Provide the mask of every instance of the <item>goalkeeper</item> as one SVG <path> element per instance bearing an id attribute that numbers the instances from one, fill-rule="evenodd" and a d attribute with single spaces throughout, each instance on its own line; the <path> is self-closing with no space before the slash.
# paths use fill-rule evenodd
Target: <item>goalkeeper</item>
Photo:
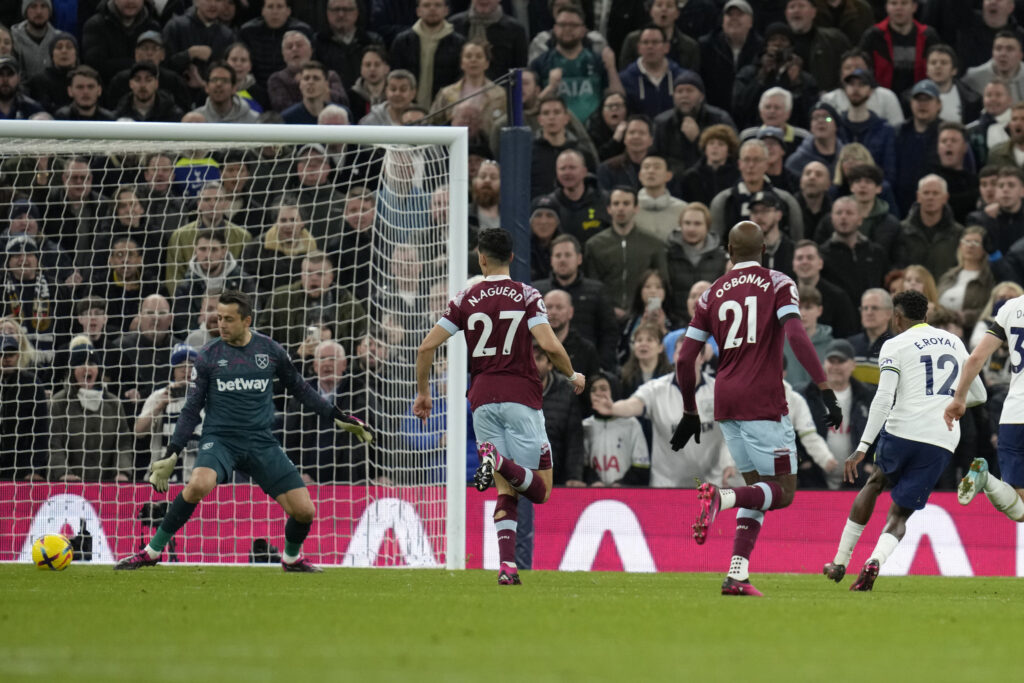
<path id="1" fill-rule="evenodd" d="M 157 564 L 165 545 L 190 517 L 200 501 L 218 484 L 229 480 L 236 469 L 247 474 L 281 505 L 288 517 L 285 527 L 285 550 L 281 561 L 285 571 L 318 572 L 322 570 L 300 555 L 301 546 L 310 530 L 316 511 L 301 477 L 270 431 L 274 420 L 273 382 L 276 377 L 301 402 L 366 444 L 372 438 L 363 421 L 339 413 L 301 378 L 284 349 L 267 336 L 251 330 L 252 308 L 250 297 L 239 291 L 226 291 L 220 295 L 217 314 L 220 338 L 209 342 L 200 352 L 192 371 L 189 394 L 163 459 L 153 463 L 150 481 L 157 491 L 166 491 L 178 456 L 200 422 L 200 410 L 205 409 L 205 419 L 194 469 L 184 490 L 176 496 L 155 535 L 143 550 L 116 563 L 115 569 L 133 569 Z"/>

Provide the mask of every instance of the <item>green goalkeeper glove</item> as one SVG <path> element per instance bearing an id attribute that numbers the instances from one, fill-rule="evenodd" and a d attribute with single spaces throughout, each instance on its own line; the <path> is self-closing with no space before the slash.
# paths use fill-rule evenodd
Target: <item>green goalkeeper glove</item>
<path id="1" fill-rule="evenodd" d="M 169 479 L 173 472 L 178 459 L 178 453 L 182 450 L 178 447 L 172 445 L 167 447 L 165 457 L 153 463 L 151 468 L 152 472 L 148 480 L 156 491 L 162 493 L 168 491 L 168 485 Z"/>
<path id="2" fill-rule="evenodd" d="M 336 425 L 341 429 L 350 433 L 362 443 L 370 443 L 373 437 L 367 425 L 361 420 L 353 416 L 343 414 L 337 409 L 335 409 L 334 418 Z"/>

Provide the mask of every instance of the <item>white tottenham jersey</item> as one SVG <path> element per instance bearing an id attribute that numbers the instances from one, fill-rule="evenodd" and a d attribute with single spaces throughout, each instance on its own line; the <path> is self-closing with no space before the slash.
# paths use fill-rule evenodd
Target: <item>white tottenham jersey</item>
<path id="1" fill-rule="evenodd" d="M 963 366 L 969 354 L 961 339 L 950 333 L 923 323 L 914 326 L 884 343 L 880 350 L 879 363 L 880 373 L 879 388 L 871 407 L 868 423 L 861 438 L 861 450 L 874 441 L 883 422 L 888 433 L 901 438 L 934 445 L 951 451 L 955 450 L 960 438 L 960 429 L 958 421 L 950 431 L 943 420 L 943 412 L 955 392 Z M 980 379 L 976 379 L 971 389 L 967 404 L 974 405 L 984 400 L 984 389 Z"/>
<path id="2" fill-rule="evenodd" d="M 1008 301 L 999 309 L 989 333 L 1006 341 L 1009 348 L 1010 384 L 1000 417 L 1000 424 L 1024 424 L 1024 380 L 1022 376 L 1024 368 L 1024 295 Z"/>

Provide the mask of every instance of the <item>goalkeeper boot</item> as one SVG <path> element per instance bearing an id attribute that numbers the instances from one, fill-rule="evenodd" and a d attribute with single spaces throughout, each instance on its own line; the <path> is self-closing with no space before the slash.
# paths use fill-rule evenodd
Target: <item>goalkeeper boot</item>
<path id="1" fill-rule="evenodd" d="M 301 557 L 293 563 L 286 563 L 282 561 L 282 567 L 283 571 L 288 572 L 317 573 L 322 573 L 323 569 L 308 561 L 305 557 Z"/>
<path id="2" fill-rule="evenodd" d="M 498 576 L 498 585 L 521 585 L 521 580 L 517 568 L 503 564 Z"/>
<path id="3" fill-rule="evenodd" d="M 975 458 L 972 463 L 967 474 L 962 479 L 958 487 L 957 495 L 958 501 L 961 505 L 968 505 L 978 493 L 984 490 L 988 476 L 988 466 L 987 461 L 983 458 Z"/>
<path id="4" fill-rule="evenodd" d="M 151 558 L 146 549 L 142 549 L 134 555 L 122 559 L 115 564 L 113 570 L 135 570 L 144 567 L 157 565 L 159 561 L 159 556 L 156 558 Z"/>
<path id="5" fill-rule="evenodd" d="M 721 595 L 752 596 L 760 597 L 764 595 L 751 584 L 749 580 L 738 580 L 731 577 L 726 577 L 722 584 Z"/>
<path id="6" fill-rule="evenodd" d="M 477 447 L 480 463 L 475 472 L 473 479 L 475 487 L 480 491 L 485 491 L 493 484 L 496 465 L 497 448 L 489 442 L 481 442 Z"/>
<path id="7" fill-rule="evenodd" d="M 846 570 L 846 566 L 844 565 L 832 563 L 826 563 L 823 568 L 823 575 L 837 583 L 840 583 L 845 576 Z"/>
<path id="8" fill-rule="evenodd" d="M 716 517 L 721 505 L 721 498 L 717 487 L 707 482 L 701 484 L 697 489 L 700 510 L 696 520 L 692 526 L 694 540 L 698 544 L 703 544 L 706 540 L 708 529 Z"/>
<path id="9" fill-rule="evenodd" d="M 856 580 L 850 587 L 850 591 L 871 591 L 874 583 L 879 573 L 880 565 L 877 560 L 869 560 L 863 567 Z"/>

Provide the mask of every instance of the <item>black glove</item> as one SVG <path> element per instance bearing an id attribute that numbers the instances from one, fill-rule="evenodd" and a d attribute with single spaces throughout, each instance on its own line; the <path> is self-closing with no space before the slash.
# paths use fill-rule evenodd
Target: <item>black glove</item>
<path id="1" fill-rule="evenodd" d="M 825 421 L 827 426 L 834 428 L 839 428 L 842 423 L 843 417 L 842 412 L 835 395 L 831 389 L 825 389 L 821 391 L 821 397 L 827 412 L 827 416 Z"/>
<path id="2" fill-rule="evenodd" d="M 670 444 L 673 451 L 677 451 L 683 448 L 688 442 L 692 436 L 695 442 L 700 444 L 701 421 L 698 414 L 684 413 L 683 417 L 677 426 L 671 439 Z"/>

